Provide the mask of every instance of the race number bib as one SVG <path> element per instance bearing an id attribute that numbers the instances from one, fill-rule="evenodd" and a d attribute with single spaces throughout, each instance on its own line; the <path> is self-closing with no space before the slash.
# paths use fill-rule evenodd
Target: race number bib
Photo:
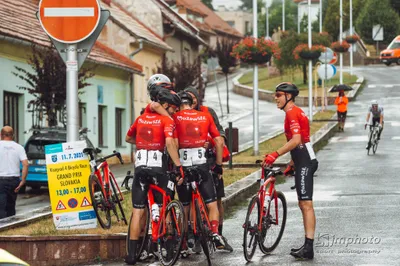
<path id="1" fill-rule="evenodd" d="M 147 164 L 147 150 L 145 150 L 141 149 L 143 150 L 138 150 L 135 155 L 135 167 L 144 166 L 148 165 Z"/>
<path id="2" fill-rule="evenodd" d="M 193 148 L 189 149 L 180 149 L 179 151 L 181 164 L 186 167 L 194 165 L 198 165 L 205 164 L 207 161 L 205 154 L 206 150 L 203 148 Z"/>
<path id="3" fill-rule="evenodd" d="M 312 160 L 316 159 L 316 155 L 315 154 L 312 146 L 310 142 L 306 143 L 305 144 L 305 145 L 309 154 L 311 160 Z"/>
<path id="4" fill-rule="evenodd" d="M 154 167 L 162 167 L 162 163 L 163 155 L 160 151 L 156 150 L 149 150 L 151 151 L 145 150 L 138 150 L 135 155 L 135 167 L 143 166 Z"/>
<path id="5" fill-rule="evenodd" d="M 150 167 L 162 167 L 162 155 L 163 155 L 160 151 L 156 150 L 150 150 L 152 151 L 148 151 L 148 155 L 147 166 Z"/>

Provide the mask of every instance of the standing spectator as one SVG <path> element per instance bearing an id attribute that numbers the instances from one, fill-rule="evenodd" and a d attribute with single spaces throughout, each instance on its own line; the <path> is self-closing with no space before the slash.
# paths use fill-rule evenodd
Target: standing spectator
<path id="1" fill-rule="evenodd" d="M 339 132 L 342 131 L 343 133 L 344 129 L 344 126 L 347 113 L 347 109 L 348 99 L 345 95 L 343 90 L 342 89 L 339 93 L 338 97 L 335 100 L 334 104 L 337 105 L 337 114 L 339 126 Z"/>
<path id="2" fill-rule="evenodd" d="M 21 187 L 25 184 L 28 171 L 28 162 L 26 153 L 23 147 L 12 140 L 14 135 L 12 127 L 8 126 L 4 126 L 1 131 L 0 152 L 0 219 L 15 215 L 16 212 L 15 207 L 17 196 L 17 194 Z M 20 161 L 23 165 L 22 176 L 22 180 L 20 180 Z"/>

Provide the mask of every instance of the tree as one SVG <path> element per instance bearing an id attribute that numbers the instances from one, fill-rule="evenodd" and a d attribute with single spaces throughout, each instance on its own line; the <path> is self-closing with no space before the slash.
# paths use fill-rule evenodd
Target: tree
<path id="1" fill-rule="evenodd" d="M 391 6 L 389 0 L 368 0 L 365 4 L 361 11 L 359 16 L 356 22 L 357 29 L 365 42 L 368 43 L 374 43 L 372 34 L 372 30 L 373 26 L 379 24 L 383 27 L 384 33 L 384 39 L 383 43 L 389 43 L 397 36 L 400 25 L 400 20 L 399 16 L 396 12 Z"/>
<path id="2" fill-rule="evenodd" d="M 28 108 L 33 105 L 33 110 L 43 110 L 45 115 L 48 117 L 49 126 L 56 126 L 60 122 L 67 122 L 65 121 L 57 121 L 57 113 L 65 115 L 66 101 L 66 68 L 65 64 L 56 51 L 52 48 L 39 48 L 33 45 L 32 48 L 32 56 L 28 59 L 28 63 L 33 69 L 33 73 L 21 67 L 15 66 L 16 72 L 12 72 L 13 74 L 26 82 L 29 86 L 17 86 L 19 89 L 24 90 L 35 97 L 35 98 L 28 103 Z M 95 75 L 89 69 L 82 69 L 78 75 L 78 94 L 82 94 L 80 90 L 87 86 L 92 84 L 87 83 L 87 79 L 91 78 Z"/>
<path id="3" fill-rule="evenodd" d="M 282 29 L 282 13 L 283 15 L 282 6 L 282 1 L 274 1 L 269 9 L 269 32 L 271 36 L 274 29 L 277 30 L 280 28 Z M 291 0 L 285 0 L 285 30 L 290 30 L 297 31 L 297 5 Z M 262 13 L 259 17 L 259 36 L 266 36 L 266 15 Z"/>
<path id="4" fill-rule="evenodd" d="M 242 2 L 242 6 L 241 4 L 240 9 L 251 11 L 253 10 L 253 0 L 241 0 Z M 263 0 L 257 0 L 257 6 L 258 12 L 256 13 L 260 13 L 262 8 L 263 7 L 265 6 L 263 2 Z"/>
<path id="5" fill-rule="evenodd" d="M 231 52 L 235 43 L 231 40 L 224 38 L 221 42 L 218 38 L 215 53 L 217 55 L 219 62 L 219 64 L 226 78 L 227 100 L 227 112 L 229 115 L 229 92 L 228 79 L 228 75 L 230 72 L 231 68 L 235 67 L 237 65 L 237 61 L 235 57 L 231 56 Z"/>
<path id="6" fill-rule="evenodd" d="M 305 33 L 309 32 L 308 31 L 308 15 L 304 15 L 300 23 L 300 32 Z M 313 21 L 311 25 L 312 32 L 319 32 L 319 17 L 318 15 L 318 19 Z"/>
<path id="7" fill-rule="evenodd" d="M 156 73 L 161 73 L 169 77 L 174 84 L 174 91 L 178 92 L 183 90 L 189 87 L 193 87 L 199 90 L 199 98 L 200 105 L 204 99 L 205 85 L 203 82 L 201 76 L 201 59 L 199 56 L 193 63 L 189 63 L 185 57 L 182 57 L 181 62 L 170 62 L 164 54 L 161 64 L 158 68 Z"/>
<path id="8" fill-rule="evenodd" d="M 400 0 L 391 0 L 391 5 L 396 12 L 400 14 Z"/>
<path id="9" fill-rule="evenodd" d="M 203 3 L 204 4 L 212 10 L 214 10 L 212 3 L 212 0 L 201 0 Z"/>

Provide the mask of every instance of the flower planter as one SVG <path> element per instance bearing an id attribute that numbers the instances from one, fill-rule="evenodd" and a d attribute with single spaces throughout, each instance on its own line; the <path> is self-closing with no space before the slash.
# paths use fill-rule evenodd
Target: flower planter
<path id="1" fill-rule="evenodd" d="M 269 54 L 264 55 L 260 54 L 255 54 L 253 53 L 249 59 L 242 59 L 240 60 L 244 63 L 251 64 L 264 64 L 270 61 L 271 57 L 271 55 Z"/>
<path id="2" fill-rule="evenodd" d="M 345 39 L 349 44 L 353 44 L 357 42 L 359 39 L 358 38 L 346 37 L 346 39 Z"/>
<path id="3" fill-rule="evenodd" d="M 332 48 L 335 52 L 339 53 L 343 53 L 348 52 L 349 48 L 341 46 Z"/>
<path id="4" fill-rule="evenodd" d="M 314 60 L 320 57 L 321 53 L 322 52 L 316 51 L 301 51 L 299 54 L 300 57 L 305 60 Z"/>

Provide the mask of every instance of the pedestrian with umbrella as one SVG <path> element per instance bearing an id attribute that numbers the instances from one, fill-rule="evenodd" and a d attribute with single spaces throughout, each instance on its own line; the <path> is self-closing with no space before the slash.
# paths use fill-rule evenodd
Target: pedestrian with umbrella
<path id="1" fill-rule="evenodd" d="M 349 86 L 344 84 L 338 84 L 340 85 L 336 85 L 329 91 L 332 92 L 339 92 L 338 96 L 336 98 L 334 103 L 337 107 L 337 117 L 339 125 L 339 132 L 343 132 L 347 113 L 348 98 L 346 96 L 344 92 L 348 91 L 353 89 Z"/>

